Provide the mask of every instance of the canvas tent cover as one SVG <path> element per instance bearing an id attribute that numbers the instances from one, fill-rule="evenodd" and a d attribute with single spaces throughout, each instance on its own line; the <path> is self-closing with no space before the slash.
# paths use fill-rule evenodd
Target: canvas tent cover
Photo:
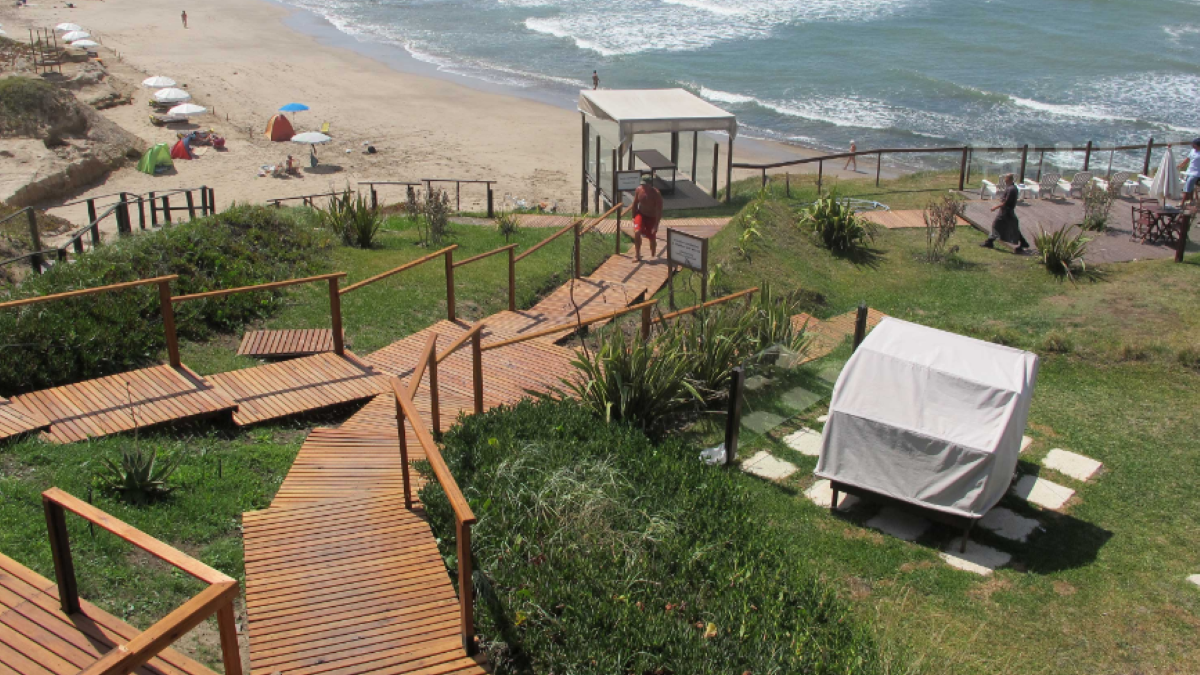
<path id="1" fill-rule="evenodd" d="M 169 147 L 166 143 L 159 143 L 147 151 L 138 162 L 137 166 L 137 170 L 154 176 L 157 168 L 162 167 L 169 167 L 173 166 L 173 162 L 171 158 L 171 151 Z"/>
<path id="2" fill-rule="evenodd" d="M 705 131 L 722 131 L 734 138 L 737 132 L 737 123 L 734 115 L 717 107 L 683 88 L 649 90 L 589 90 L 581 91 L 577 109 L 599 119 L 617 123 L 619 128 L 619 144 L 627 147 L 635 134 Z"/>
<path id="3" fill-rule="evenodd" d="M 278 113 L 269 119 L 265 132 L 266 137 L 273 141 L 280 142 L 289 141 L 295 134 L 293 127 L 286 117 Z"/>
<path id="4" fill-rule="evenodd" d="M 1038 362 L 1034 354 L 886 317 L 861 344 L 840 374 L 833 393 L 816 475 L 931 509 L 969 518 L 980 518 L 1005 495 L 1016 466 L 1036 378 Z"/>

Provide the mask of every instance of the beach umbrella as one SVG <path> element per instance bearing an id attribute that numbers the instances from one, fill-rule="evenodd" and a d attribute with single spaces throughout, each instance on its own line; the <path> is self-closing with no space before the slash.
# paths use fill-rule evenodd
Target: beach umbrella
<path id="1" fill-rule="evenodd" d="M 154 94 L 154 99 L 160 103 L 181 103 L 191 100 L 190 93 L 177 88 L 166 88 L 158 91 Z"/>
<path id="2" fill-rule="evenodd" d="M 70 43 L 70 47 L 85 48 L 83 49 L 94 48 L 100 46 L 98 43 L 91 40 L 85 39 L 84 40 L 80 40 Z"/>
<path id="3" fill-rule="evenodd" d="M 303 104 L 299 103 L 290 103 L 278 109 L 281 112 L 294 112 L 305 111 L 309 110 L 309 107 Z"/>
<path id="4" fill-rule="evenodd" d="M 61 23 L 55 26 L 55 30 L 63 32 L 82 31 L 83 29 L 82 27 L 76 24 L 72 23 Z"/>
<path id="5" fill-rule="evenodd" d="M 63 40 L 69 43 L 79 40 L 90 38 L 90 34 L 81 30 L 73 30 L 62 35 Z"/>
<path id="6" fill-rule="evenodd" d="M 153 76 L 142 81 L 142 86 L 150 88 L 159 89 L 174 87 L 177 83 L 171 78 L 163 76 Z"/>
<path id="7" fill-rule="evenodd" d="M 185 116 L 198 115 L 207 112 L 207 108 L 191 103 L 185 103 L 173 107 L 168 110 L 168 114 L 173 115 Z"/>
<path id="8" fill-rule="evenodd" d="M 5 36 L 8 34 L 2 30 L 0 30 L 0 36 Z"/>
<path id="9" fill-rule="evenodd" d="M 1167 199 L 1181 199 L 1181 188 L 1175 160 L 1172 150 L 1168 145 L 1158 169 L 1150 185 L 1150 197 L 1163 198 L 1165 206 Z"/>
<path id="10" fill-rule="evenodd" d="M 293 136 L 291 139 L 292 142 L 311 145 L 323 144 L 332 141 L 331 137 L 318 132 L 306 132 Z"/>

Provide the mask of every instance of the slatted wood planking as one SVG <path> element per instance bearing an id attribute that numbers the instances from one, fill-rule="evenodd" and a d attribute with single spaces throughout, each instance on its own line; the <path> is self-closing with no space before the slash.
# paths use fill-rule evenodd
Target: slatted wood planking
<path id="1" fill-rule="evenodd" d="M 419 512 L 407 510 L 401 495 L 361 498 L 287 509 L 275 508 L 243 514 L 247 611 L 249 623 L 251 675 L 279 673 L 408 673 L 420 675 L 486 673 L 474 660 L 465 656 L 460 634 L 458 600 L 430 529 Z"/>
<path id="2" fill-rule="evenodd" d="M 56 584 L 0 553 L 0 673 L 7 675 L 76 675 L 117 645 L 127 643 L 141 632 L 83 600 L 80 613 L 68 616 L 61 611 Z M 140 675 L 216 675 L 213 671 L 170 648 L 134 672 Z"/>
<path id="3" fill-rule="evenodd" d="M 237 353 L 241 355 L 259 358 L 287 358 L 334 351 L 333 334 L 331 329 L 290 329 L 278 330 L 249 331 L 244 336 Z"/>
<path id="4" fill-rule="evenodd" d="M 271 504 L 271 508 L 292 508 L 346 499 L 348 497 L 383 497 L 403 494 L 402 464 L 396 436 L 393 399 L 392 406 L 391 429 L 370 427 L 327 429 L 315 429 L 307 438 Z M 412 462 L 425 458 L 423 450 L 410 430 L 408 448 L 409 457 Z M 410 473 L 414 501 L 424 481 L 413 469 Z M 388 403 L 388 396 L 380 396 L 369 404 Z"/>
<path id="5" fill-rule="evenodd" d="M 49 425 L 49 421 L 34 411 L 26 409 L 4 398 L 0 398 L 0 440 L 31 432 L 45 430 Z"/>
<path id="6" fill-rule="evenodd" d="M 349 352 L 344 357 L 329 352 L 210 376 L 209 380 L 236 402 L 238 409 L 234 416 L 235 424 L 246 425 L 317 410 L 336 405 L 370 398 L 385 390 L 388 381 L 381 374 Z"/>
<path id="7" fill-rule="evenodd" d="M 893 211 L 878 210 L 861 213 L 862 217 L 887 229 L 906 229 L 925 228 L 923 210 L 903 210 Z"/>
<path id="8" fill-rule="evenodd" d="M 836 349 L 847 339 L 854 336 L 854 326 L 857 316 L 856 310 L 822 321 L 806 313 L 796 314 L 791 320 L 794 329 L 798 330 L 806 324 L 806 332 L 811 338 L 809 349 L 804 360 L 808 361 L 823 357 Z M 868 308 L 867 325 L 868 332 L 888 315 L 872 308 Z"/>
<path id="9" fill-rule="evenodd" d="M 579 216 L 551 214 L 517 214 L 518 227 L 529 228 L 549 228 L 558 229 L 566 226 L 579 219 Z"/>
<path id="10" fill-rule="evenodd" d="M 654 257 L 650 256 L 647 244 L 643 243 L 643 261 L 636 260 L 632 249 L 624 254 L 611 256 L 587 278 L 595 280 L 621 284 L 633 293 L 644 292 L 648 299 L 667 283 L 667 268 L 665 246 L 665 240 L 658 246 L 658 255 Z"/>
<path id="11" fill-rule="evenodd" d="M 12 399 L 18 406 L 42 415 L 51 424 L 44 437 L 58 443 L 73 442 L 160 424 L 229 412 L 237 407 L 233 400 L 211 383 L 184 366 L 177 369 L 166 365 L 161 365 L 20 395 Z"/>
<path id="12" fill-rule="evenodd" d="M 698 237 L 711 238 L 721 231 L 731 221 L 730 217 L 708 218 L 686 218 L 668 219 L 661 221 L 656 238 L 665 243 L 666 239 L 666 228 L 672 228 Z M 621 223 L 623 232 L 630 237 L 634 236 L 632 218 L 623 217 Z M 615 219 L 605 221 L 595 228 L 607 233 L 613 233 L 615 226 Z"/>

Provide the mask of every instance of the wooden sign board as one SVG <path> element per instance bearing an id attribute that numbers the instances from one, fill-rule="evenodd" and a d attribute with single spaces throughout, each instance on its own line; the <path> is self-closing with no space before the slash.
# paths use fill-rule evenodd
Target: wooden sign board
<path id="1" fill-rule="evenodd" d="M 641 184 L 642 171 L 638 170 L 631 170 L 629 171 L 619 171 L 615 172 L 616 180 L 616 190 L 618 193 L 635 191 Z"/>
<path id="2" fill-rule="evenodd" d="M 675 266 L 692 270 L 700 274 L 701 286 L 701 302 L 707 302 L 708 254 L 708 239 L 688 234 L 672 228 L 667 228 L 667 255 L 669 268 Z M 673 282 L 669 290 L 672 297 L 671 301 L 673 305 Z M 669 270 L 669 279 L 674 279 Z"/>

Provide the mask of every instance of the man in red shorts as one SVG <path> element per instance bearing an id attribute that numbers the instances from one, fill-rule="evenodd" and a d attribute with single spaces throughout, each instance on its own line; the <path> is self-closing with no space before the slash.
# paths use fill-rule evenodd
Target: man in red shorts
<path id="1" fill-rule="evenodd" d="M 657 242 L 656 236 L 663 210 L 663 199 L 661 193 L 653 184 L 653 177 L 649 174 L 642 176 L 642 183 L 635 191 L 632 208 L 634 215 L 633 221 L 635 228 L 634 240 L 635 252 L 637 260 L 641 261 L 641 245 L 643 236 L 649 239 L 650 252 L 652 257 L 656 256 Z"/>

